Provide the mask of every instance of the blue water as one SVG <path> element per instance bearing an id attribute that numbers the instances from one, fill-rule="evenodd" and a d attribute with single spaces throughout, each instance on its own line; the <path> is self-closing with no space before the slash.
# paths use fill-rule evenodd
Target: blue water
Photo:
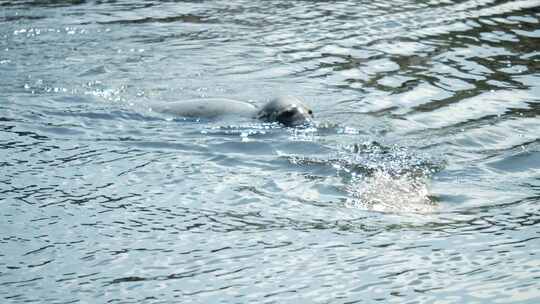
<path id="1" fill-rule="evenodd" d="M 0 1 L 0 303 L 539 303 L 540 293 L 540 1 L 280 1 Z M 314 127 L 297 129 L 245 119 L 201 120 L 167 116 L 152 111 L 152 104 L 198 98 L 230 98 L 260 105 L 282 94 L 298 96 L 312 106 L 318 124 Z"/>

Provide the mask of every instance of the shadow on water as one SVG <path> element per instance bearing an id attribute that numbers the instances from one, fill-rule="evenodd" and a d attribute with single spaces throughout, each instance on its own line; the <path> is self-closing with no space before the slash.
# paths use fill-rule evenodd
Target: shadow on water
<path id="1" fill-rule="evenodd" d="M 20 1 L 1 1 L 0 6 L 11 7 L 25 7 L 29 8 L 36 7 L 65 7 L 85 4 L 88 2 L 85 0 L 34 0 L 26 1 L 22 0 Z"/>

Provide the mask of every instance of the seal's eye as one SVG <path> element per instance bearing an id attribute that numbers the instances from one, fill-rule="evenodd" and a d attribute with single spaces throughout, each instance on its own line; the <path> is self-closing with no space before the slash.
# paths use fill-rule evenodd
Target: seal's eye
<path id="1" fill-rule="evenodd" d="M 310 108 L 308 111 L 308 112 L 309 115 L 313 116 L 313 112 Z"/>

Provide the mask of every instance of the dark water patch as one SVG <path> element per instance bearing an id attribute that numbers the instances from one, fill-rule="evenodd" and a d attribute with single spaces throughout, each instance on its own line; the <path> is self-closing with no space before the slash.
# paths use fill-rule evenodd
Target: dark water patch
<path id="1" fill-rule="evenodd" d="M 66 6 L 79 5 L 87 2 L 84 0 L 62 0 L 58 1 L 54 0 L 40 0 L 36 1 L 14 1 L 16 2 L 8 1 L 1 1 L 0 6 L 4 6 L 8 7 L 12 6 L 17 7 L 21 6 L 22 7 L 33 7 L 31 6 L 40 7 L 62 7 Z"/>
<path id="2" fill-rule="evenodd" d="M 103 25 L 112 24 L 133 24 L 156 23 L 174 23 L 178 22 L 187 23 L 216 23 L 212 19 L 206 16 L 200 16 L 189 14 L 184 15 L 180 15 L 167 17 L 149 17 L 140 19 L 124 20 L 118 20 L 103 22 L 97 22 L 100 24 L 105 24 Z"/>
<path id="3" fill-rule="evenodd" d="M 12 130 L 16 127 L 14 126 L 8 126 L 3 128 L 4 130 L 2 131 L 14 134 L 20 137 L 29 137 L 35 140 L 47 140 L 50 139 L 46 136 L 36 133 L 37 132 L 22 131 Z"/>

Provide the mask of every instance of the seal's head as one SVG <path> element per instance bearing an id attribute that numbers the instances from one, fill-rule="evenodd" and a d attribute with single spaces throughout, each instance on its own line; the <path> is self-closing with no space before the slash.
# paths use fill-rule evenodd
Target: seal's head
<path id="1" fill-rule="evenodd" d="M 286 126 L 291 127 L 311 124 L 313 121 L 313 112 L 308 106 L 299 99 L 295 97 L 286 96 L 275 99 L 267 103 L 258 113 L 258 118 L 267 122 L 278 122 Z"/>

